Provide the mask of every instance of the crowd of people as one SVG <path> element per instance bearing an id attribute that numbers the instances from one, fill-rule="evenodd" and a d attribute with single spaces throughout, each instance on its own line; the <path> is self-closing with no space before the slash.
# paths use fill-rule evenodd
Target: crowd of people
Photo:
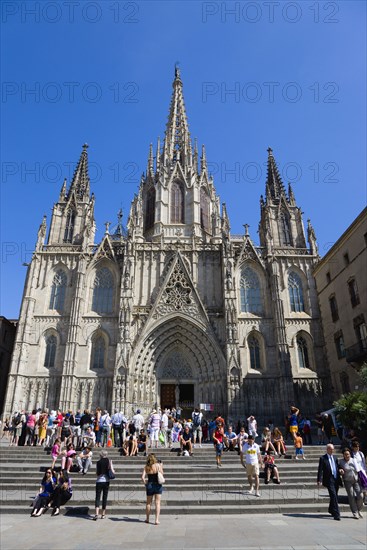
<path id="1" fill-rule="evenodd" d="M 9 445 L 43 446 L 51 449 L 52 463 L 42 479 L 40 488 L 33 505 L 32 517 L 38 517 L 52 508 L 52 516 L 60 514 L 60 507 L 70 500 L 72 494 L 71 471 L 86 475 L 92 466 L 93 453 L 100 447 L 100 457 L 96 465 L 96 475 L 95 521 L 98 517 L 102 497 L 102 509 L 101 518 L 105 518 L 110 479 L 114 479 L 114 469 L 106 448 L 113 446 L 120 448 L 123 456 L 149 455 L 142 476 L 147 492 L 146 521 L 149 522 L 151 506 L 154 498 L 156 507 L 155 523 L 159 525 L 160 499 L 163 488 L 157 477 L 163 476 L 163 466 L 151 451 L 160 447 L 173 448 L 182 456 L 193 456 L 195 447 L 201 447 L 205 443 L 213 444 L 217 468 L 222 468 L 222 455 L 227 452 L 236 452 L 240 457 L 240 462 L 246 470 L 249 487 L 248 493 L 260 497 L 260 470 L 264 469 L 264 483 L 281 483 L 276 459 L 286 456 L 306 460 L 304 445 L 312 444 L 310 419 L 302 415 L 297 407 L 292 406 L 285 420 L 285 433 L 269 419 L 260 434 L 256 418 L 252 415 L 236 424 L 227 424 L 220 413 L 210 420 L 206 419 L 199 408 L 195 408 L 189 419 L 181 418 L 181 410 L 153 410 L 146 419 L 138 408 L 128 419 L 121 411 L 115 410 L 111 416 L 108 411 L 97 408 L 93 412 L 88 410 L 73 412 L 38 410 L 16 412 L 3 423 L 2 438 L 9 438 Z M 354 519 L 362 518 L 362 506 L 366 498 L 367 482 L 365 458 L 355 437 L 351 434 L 350 440 L 344 440 L 343 459 L 334 462 L 332 441 L 337 435 L 337 430 L 329 414 L 315 416 L 313 425 L 316 429 L 318 445 L 327 443 L 327 453 L 320 460 L 317 480 L 328 488 L 330 499 L 329 513 L 336 519 L 340 518 L 337 502 L 337 491 L 342 479 L 346 489 Z M 58 461 L 60 472 L 56 472 Z"/>

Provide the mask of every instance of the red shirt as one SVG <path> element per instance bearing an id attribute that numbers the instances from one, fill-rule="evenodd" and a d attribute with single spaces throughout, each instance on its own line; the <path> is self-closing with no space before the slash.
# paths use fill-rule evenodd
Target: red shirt
<path id="1" fill-rule="evenodd" d="M 214 434 L 214 438 L 218 441 L 215 442 L 220 443 L 224 442 L 223 441 L 223 428 L 221 427 L 222 428 L 217 428 Z"/>

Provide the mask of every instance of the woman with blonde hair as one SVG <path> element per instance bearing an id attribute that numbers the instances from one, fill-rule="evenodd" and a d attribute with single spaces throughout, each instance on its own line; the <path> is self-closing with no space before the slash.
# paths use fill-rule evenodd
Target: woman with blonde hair
<path id="1" fill-rule="evenodd" d="M 159 483 L 158 474 L 163 475 L 163 464 L 158 460 L 154 454 L 149 454 L 146 461 L 146 464 L 143 470 L 141 479 L 146 486 L 146 493 L 147 497 L 146 508 L 146 518 L 145 522 L 149 524 L 149 520 L 153 495 L 155 498 L 155 524 L 159 526 L 160 507 L 163 488 L 161 483 Z"/>

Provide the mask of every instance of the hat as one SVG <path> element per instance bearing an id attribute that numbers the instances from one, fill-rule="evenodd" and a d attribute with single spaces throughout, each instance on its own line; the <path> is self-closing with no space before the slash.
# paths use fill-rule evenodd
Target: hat
<path id="1" fill-rule="evenodd" d="M 136 414 L 138 414 L 142 413 L 141 412 L 140 408 L 139 410 L 138 408 L 136 412 L 138 413 Z"/>

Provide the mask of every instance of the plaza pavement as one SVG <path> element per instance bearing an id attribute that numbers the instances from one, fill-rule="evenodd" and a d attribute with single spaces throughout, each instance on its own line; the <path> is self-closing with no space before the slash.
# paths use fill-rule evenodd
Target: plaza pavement
<path id="1" fill-rule="evenodd" d="M 148 550 L 187 550 L 244 550 L 366 550 L 366 519 L 354 520 L 350 512 L 342 514 L 342 520 L 338 523 L 326 514 L 250 514 L 206 516 L 201 515 L 191 516 L 178 516 L 162 515 L 160 526 L 144 523 L 145 516 L 110 516 L 103 520 L 94 521 L 88 516 L 77 516 L 61 515 L 54 518 L 47 514 L 36 519 L 24 514 L 3 514 L 0 519 L 0 540 L 1 550 Z"/>

